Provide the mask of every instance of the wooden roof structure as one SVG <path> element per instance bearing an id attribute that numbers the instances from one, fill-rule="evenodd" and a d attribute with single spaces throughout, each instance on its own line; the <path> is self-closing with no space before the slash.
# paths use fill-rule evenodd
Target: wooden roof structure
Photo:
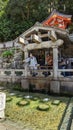
<path id="1" fill-rule="evenodd" d="M 54 31 L 57 36 L 58 39 L 63 39 L 65 43 L 70 43 L 71 42 L 69 38 L 69 34 L 68 31 L 60 28 L 47 26 L 43 26 L 43 24 L 37 23 L 36 24 L 27 30 L 16 39 L 16 42 L 21 43 L 24 45 L 25 45 L 37 42 L 37 43 L 41 42 L 50 40 L 48 33 L 50 31 Z M 33 39 L 34 35 L 39 36 L 39 42 L 38 41 L 34 41 Z M 22 42 L 18 40 L 21 38 Z"/>
<path id="2" fill-rule="evenodd" d="M 42 24 L 45 26 L 53 26 L 51 27 L 56 26 L 59 28 L 66 29 L 69 24 L 71 24 L 71 19 L 72 15 L 67 15 L 57 12 L 59 11 L 54 10 L 46 20 L 44 20 Z"/>
<path id="3" fill-rule="evenodd" d="M 51 40 L 49 36 L 50 31 L 53 31 L 57 37 L 57 39 L 62 39 L 64 42 L 65 47 L 67 44 L 72 43 L 72 42 L 69 37 L 69 33 L 67 29 L 64 29 L 68 26 L 67 25 L 71 23 L 71 15 L 65 15 L 55 11 L 55 9 L 48 18 L 49 19 L 47 19 L 41 23 L 38 22 L 33 25 L 32 27 L 27 30 L 16 39 L 15 42 L 19 43 L 23 46 L 23 50 L 27 44 L 28 47 L 28 43 L 30 47 L 34 42 L 34 44 L 38 43 L 37 44 L 44 42 L 43 43 L 43 44 L 47 44 L 45 43 Z M 55 17 L 56 18 L 58 17 L 58 20 L 60 16 L 60 20 L 63 19 L 64 21 L 64 27 L 54 26 L 55 25 L 51 26 L 48 24 L 48 20 L 50 24 L 52 18 L 53 21 Z M 37 46 L 40 46 L 38 45 L 35 47 L 38 49 L 38 48 Z M 60 24 L 60 21 L 58 21 L 59 23 L 57 24 Z M 41 44 L 40 47 L 41 49 Z"/>

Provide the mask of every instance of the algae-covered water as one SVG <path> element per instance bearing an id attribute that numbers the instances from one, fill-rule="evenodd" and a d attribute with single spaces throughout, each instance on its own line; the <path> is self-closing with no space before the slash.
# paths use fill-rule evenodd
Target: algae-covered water
<path id="1" fill-rule="evenodd" d="M 23 124 L 24 128 L 26 128 L 34 130 L 58 130 L 58 128 L 62 119 L 62 117 L 63 115 L 69 100 L 69 98 L 65 97 L 56 97 L 42 94 L 34 93 L 30 93 L 30 97 L 32 98 L 28 99 L 30 98 L 25 99 L 26 96 L 27 98 L 28 93 L 24 92 L 17 92 L 19 91 L 11 92 L 6 90 L 4 91 L 6 94 L 6 100 L 7 98 L 6 104 L 6 108 L 5 112 L 6 118 L 15 122 Z M 46 110 L 44 110 L 46 111 L 37 109 L 41 104 L 42 108 L 44 103 L 46 105 L 50 108 Z M 25 103 L 23 102 L 25 101 L 29 102 L 28 104 L 24 106 L 24 104 L 23 105 L 19 105 L 18 103 Z M 53 102 L 56 102 L 56 104 L 53 104 Z M 49 99 L 47 100 L 42 100 L 44 99 Z"/>

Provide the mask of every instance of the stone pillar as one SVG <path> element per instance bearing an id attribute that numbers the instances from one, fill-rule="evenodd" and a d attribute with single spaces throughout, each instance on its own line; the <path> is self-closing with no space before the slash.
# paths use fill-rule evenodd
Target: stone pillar
<path id="1" fill-rule="evenodd" d="M 56 78 L 57 78 L 58 74 L 57 75 L 58 67 L 58 46 L 54 46 L 52 47 L 53 49 L 53 77 Z"/>
<path id="2" fill-rule="evenodd" d="M 16 78 L 16 76 L 14 68 L 11 72 L 11 76 L 13 84 L 16 80 L 15 76 Z"/>
<path id="3" fill-rule="evenodd" d="M 50 83 L 50 91 L 51 93 L 55 93 L 59 94 L 60 92 L 60 81 L 56 80 L 52 80 Z"/>
<path id="4" fill-rule="evenodd" d="M 25 64 L 25 77 L 27 77 L 28 73 L 28 67 L 26 62 Z M 28 51 L 26 49 L 25 54 L 25 59 L 28 58 Z"/>
<path id="5" fill-rule="evenodd" d="M 29 80 L 26 78 L 25 78 L 21 80 L 21 87 L 25 90 L 29 90 Z"/>
<path id="6" fill-rule="evenodd" d="M 60 91 L 60 83 L 57 79 L 58 75 L 58 46 L 54 45 L 53 47 L 52 45 L 53 51 L 53 79 L 50 83 L 50 92 L 54 93 L 58 93 L 59 95 Z"/>
<path id="7" fill-rule="evenodd" d="M 6 100 L 6 94 L 1 92 L 0 93 L 0 118 L 5 118 L 5 112 L 4 114 Z"/>
<path id="8" fill-rule="evenodd" d="M 1 73 L 1 75 L 5 76 L 6 75 L 4 70 L 2 69 L 0 73 Z"/>
<path id="9" fill-rule="evenodd" d="M 24 61 L 25 66 L 24 65 L 25 69 L 24 67 L 25 71 L 23 75 L 24 77 L 25 75 L 25 78 L 21 80 L 21 84 L 22 88 L 28 90 L 29 88 L 29 81 L 27 77 L 28 75 L 28 63 L 25 63 Z M 27 58 L 28 58 L 28 51 L 26 49 L 24 52 L 24 60 Z"/>

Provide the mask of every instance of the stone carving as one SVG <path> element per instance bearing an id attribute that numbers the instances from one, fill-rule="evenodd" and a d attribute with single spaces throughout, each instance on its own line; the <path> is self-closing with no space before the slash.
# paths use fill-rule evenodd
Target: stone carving
<path id="1" fill-rule="evenodd" d="M 4 114 L 5 106 L 6 98 L 6 94 L 1 92 L 0 93 L 0 118 L 5 118 L 5 112 Z"/>

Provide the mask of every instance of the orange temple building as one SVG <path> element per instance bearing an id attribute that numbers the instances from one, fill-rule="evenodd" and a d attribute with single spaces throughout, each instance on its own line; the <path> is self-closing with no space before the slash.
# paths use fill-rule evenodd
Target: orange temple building
<path id="1" fill-rule="evenodd" d="M 67 15 L 60 13 L 55 10 L 54 10 L 48 18 L 44 21 L 43 22 L 44 27 L 45 26 L 49 26 L 53 27 L 54 26 L 64 29 L 66 29 L 68 26 L 69 25 L 71 24 L 71 18 L 72 16 L 71 15 Z"/>

